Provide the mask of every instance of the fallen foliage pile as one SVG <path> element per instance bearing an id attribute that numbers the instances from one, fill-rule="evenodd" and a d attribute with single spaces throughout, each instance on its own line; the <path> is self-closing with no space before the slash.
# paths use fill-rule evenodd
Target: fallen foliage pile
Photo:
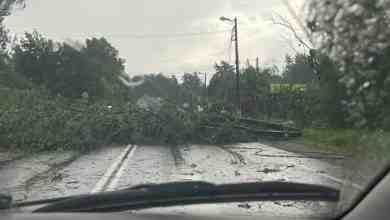
<path id="1" fill-rule="evenodd" d="M 53 97 L 34 90 L 21 90 L 15 91 L 1 92 L 0 117 L 0 146 L 6 146 L 10 148 L 37 151 L 41 150 L 70 149 L 88 150 L 95 147 L 113 143 L 127 144 L 132 143 L 140 144 L 144 143 L 155 144 L 208 143 L 213 144 L 246 141 L 253 141 L 260 137 L 292 137 L 301 135 L 298 130 L 279 124 L 249 119 L 241 118 L 234 114 L 217 112 L 211 107 L 202 111 L 179 108 L 174 104 L 166 102 L 157 110 L 150 110 L 139 107 L 130 102 L 109 103 L 105 101 L 90 102 L 83 99 L 77 100 L 60 97 Z"/>

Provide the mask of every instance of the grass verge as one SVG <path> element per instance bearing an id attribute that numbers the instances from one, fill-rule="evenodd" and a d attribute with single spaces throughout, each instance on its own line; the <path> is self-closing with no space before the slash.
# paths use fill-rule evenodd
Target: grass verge
<path id="1" fill-rule="evenodd" d="M 369 158 L 370 159 L 377 159 L 381 160 L 390 158 L 390 132 L 381 130 L 375 131 L 362 130 L 344 129 L 311 129 L 305 129 L 303 135 L 304 144 L 306 146 L 329 152 L 335 153 L 348 154 L 353 156 Z"/>

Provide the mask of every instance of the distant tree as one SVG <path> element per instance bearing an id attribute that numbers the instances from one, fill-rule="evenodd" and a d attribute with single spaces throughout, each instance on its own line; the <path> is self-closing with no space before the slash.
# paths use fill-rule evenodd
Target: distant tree
<path id="1" fill-rule="evenodd" d="M 31 87 L 30 83 L 24 77 L 19 74 L 15 72 L 13 67 L 11 64 L 11 58 L 7 48 L 11 40 L 9 35 L 9 31 L 4 24 L 4 19 L 5 21 L 6 16 L 10 15 L 12 10 L 16 7 L 24 8 L 24 0 L 0 0 L 0 87 L 22 88 Z"/>
<path id="2" fill-rule="evenodd" d="M 200 81 L 199 75 L 198 73 L 194 73 L 190 74 L 191 73 L 185 73 L 182 78 L 181 90 L 183 94 L 183 97 L 186 102 L 191 102 L 189 103 L 194 104 L 199 101 L 200 98 L 202 94 L 202 88 L 203 90 L 201 79 Z"/>
<path id="3" fill-rule="evenodd" d="M 12 10 L 13 9 L 18 6 L 22 8 L 24 7 L 25 0 L 0 0 L 0 48 L 4 50 L 6 46 L 9 42 L 9 38 L 8 33 L 9 32 L 6 28 L 4 24 L 5 17 L 10 15 Z"/>
<path id="4" fill-rule="evenodd" d="M 281 73 L 279 72 L 281 72 L 277 66 L 275 64 L 274 66 L 266 68 L 264 68 L 264 72 L 265 71 L 269 72 L 269 83 L 273 84 L 274 83 L 282 83 L 283 77 Z"/>
<path id="5" fill-rule="evenodd" d="M 104 38 L 96 39 L 98 38 L 86 39 L 86 46 L 82 48 L 81 52 L 87 60 L 86 75 L 94 74 L 96 80 L 94 83 L 97 85 L 102 84 L 104 93 L 106 93 L 102 95 L 110 97 L 114 96 L 117 91 L 124 89 L 123 84 L 120 79 L 121 76 L 124 75 L 124 64 L 125 60 L 119 57 L 119 51 L 115 48 Z"/>
<path id="6" fill-rule="evenodd" d="M 32 33 L 27 33 L 14 48 L 13 59 L 16 71 L 37 85 L 48 89 L 52 94 L 75 98 L 80 98 L 83 93 L 87 93 L 92 98 L 117 97 L 118 94 L 127 89 L 120 78 L 124 73 L 124 61 L 118 57 L 118 51 L 109 44 L 104 38 L 98 39 L 95 38 L 86 40 L 86 45 L 81 48 L 76 48 L 66 43 L 58 43 L 44 37 L 36 31 Z"/>
<path id="7" fill-rule="evenodd" d="M 318 82 L 318 77 L 315 73 L 313 69 L 308 62 L 309 58 L 310 59 L 308 55 L 302 54 L 296 54 L 294 58 L 289 57 L 291 56 L 286 56 L 286 61 L 285 59 L 286 65 L 284 73 L 283 71 L 283 76 L 285 83 L 296 84 L 311 84 L 317 82 Z"/>
<path id="8" fill-rule="evenodd" d="M 157 74 L 148 74 L 143 76 L 143 83 L 140 85 L 132 89 L 132 92 L 136 99 L 141 97 L 145 95 L 158 98 L 157 97 L 169 100 L 169 101 L 174 102 L 179 98 L 179 86 L 176 77 L 171 78 L 161 73 Z"/>
<path id="9" fill-rule="evenodd" d="M 58 50 L 57 55 L 58 56 L 57 65 L 53 74 L 54 75 L 47 86 L 53 94 L 57 94 L 68 97 L 80 98 L 83 93 L 88 94 L 88 96 L 92 98 L 102 96 L 104 88 L 99 76 L 95 72 L 89 71 L 88 67 L 89 65 L 87 56 L 82 53 L 71 46 L 65 43 L 60 46 Z"/>
<path id="10" fill-rule="evenodd" d="M 15 70 L 33 82 L 40 85 L 50 85 L 50 82 L 55 82 L 55 74 L 59 58 L 58 54 L 55 50 L 56 44 L 51 40 L 47 39 L 37 32 L 35 31 L 32 33 L 25 33 L 25 37 L 20 40 L 20 44 L 15 46 L 13 56 L 15 64 Z"/>
<path id="11" fill-rule="evenodd" d="M 255 115 L 259 113 L 265 113 L 266 98 L 270 92 L 270 82 L 272 71 L 270 68 L 266 68 L 262 69 L 258 72 L 254 67 L 250 66 L 242 70 L 241 83 L 241 93 L 242 109 L 244 113 L 251 115 Z"/>
<path id="12" fill-rule="evenodd" d="M 24 4 L 25 0 L 0 0 L 0 55 L 2 59 L 2 63 L 0 63 L 0 67 L 5 65 L 4 63 L 4 59 L 8 59 L 6 51 L 6 49 L 10 41 L 9 32 L 9 30 L 5 27 L 4 23 L 5 17 L 11 14 L 12 9 L 16 7 L 17 6 L 24 7 Z"/>
<path id="13" fill-rule="evenodd" d="M 210 99 L 217 100 L 224 103 L 228 106 L 234 105 L 235 95 L 235 78 L 236 80 L 234 68 L 235 67 L 223 61 L 219 63 L 216 63 L 214 67 L 216 72 L 211 79 L 208 88 L 208 92 Z"/>
<path id="14" fill-rule="evenodd" d="M 25 5 L 25 0 L 0 0 L 0 16 L 2 17 L 10 15 L 12 9 L 17 6 L 22 7 L 26 6 Z"/>
<path id="15" fill-rule="evenodd" d="M 200 94 L 201 86 L 202 88 L 202 83 L 199 77 L 199 75 L 198 73 L 194 73 L 190 74 L 191 73 L 185 73 L 182 78 L 182 87 L 185 89 L 191 90 L 192 91 L 198 95 Z"/>

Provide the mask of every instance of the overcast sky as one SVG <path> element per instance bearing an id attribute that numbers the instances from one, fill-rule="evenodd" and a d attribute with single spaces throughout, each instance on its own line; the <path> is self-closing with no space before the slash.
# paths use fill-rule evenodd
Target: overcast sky
<path id="1" fill-rule="evenodd" d="M 220 16 L 232 17 L 237 16 L 239 20 L 239 30 L 240 56 L 242 65 L 249 58 L 254 65 L 254 59 L 259 56 L 261 64 L 280 64 L 286 53 L 294 53 L 282 37 L 285 32 L 281 27 L 271 24 L 270 19 L 273 11 L 287 15 L 288 13 L 282 0 L 137 0 L 33 0 L 27 2 L 25 9 L 14 12 L 6 21 L 7 27 L 14 33 L 21 33 L 35 29 L 52 39 L 63 41 L 70 39 L 83 41 L 87 37 L 105 37 L 119 50 L 120 56 L 126 60 L 126 70 L 130 75 L 158 72 L 169 73 L 176 73 L 200 71 L 212 72 L 214 63 L 219 60 L 229 60 L 229 46 L 230 34 L 229 30 L 232 26 L 219 20 Z M 233 64 L 234 52 L 234 47 L 231 47 L 231 60 Z M 290 1 L 297 6 L 300 0 Z"/>

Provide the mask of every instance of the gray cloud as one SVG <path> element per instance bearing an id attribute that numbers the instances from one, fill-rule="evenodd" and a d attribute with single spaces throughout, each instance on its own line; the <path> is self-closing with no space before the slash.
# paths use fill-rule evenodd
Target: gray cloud
<path id="1" fill-rule="evenodd" d="M 36 29 L 49 37 L 59 40 L 69 39 L 82 40 L 88 36 L 105 36 L 120 51 L 120 55 L 127 60 L 126 67 L 128 73 L 173 72 L 211 71 L 214 63 L 218 60 L 226 59 L 228 52 L 228 32 L 194 36 L 168 38 L 166 35 L 177 33 L 191 33 L 227 30 L 232 27 L 217 20 L 221 16 L 238 16 L 240 23 L 240 36 L 241 44 L 240 51 L 242 60 L 259 56 L 265 63 L 273 60 L 283 59 L 285 53 L 291 52 L 288 47 L 277 40 L 280 33 L 280 29 L 269 24 L 265 15 L 281 7 L 281 0 L 200 0 L 196 1 L 184 0 L 157 1 L 153 0 L 132 1 L 126 0 L 36 0 L 28 2 L 25 10 L 16 12 L 11 16 L 7 18 L 6 22 L 11 31 L 19 33 Z"/>

